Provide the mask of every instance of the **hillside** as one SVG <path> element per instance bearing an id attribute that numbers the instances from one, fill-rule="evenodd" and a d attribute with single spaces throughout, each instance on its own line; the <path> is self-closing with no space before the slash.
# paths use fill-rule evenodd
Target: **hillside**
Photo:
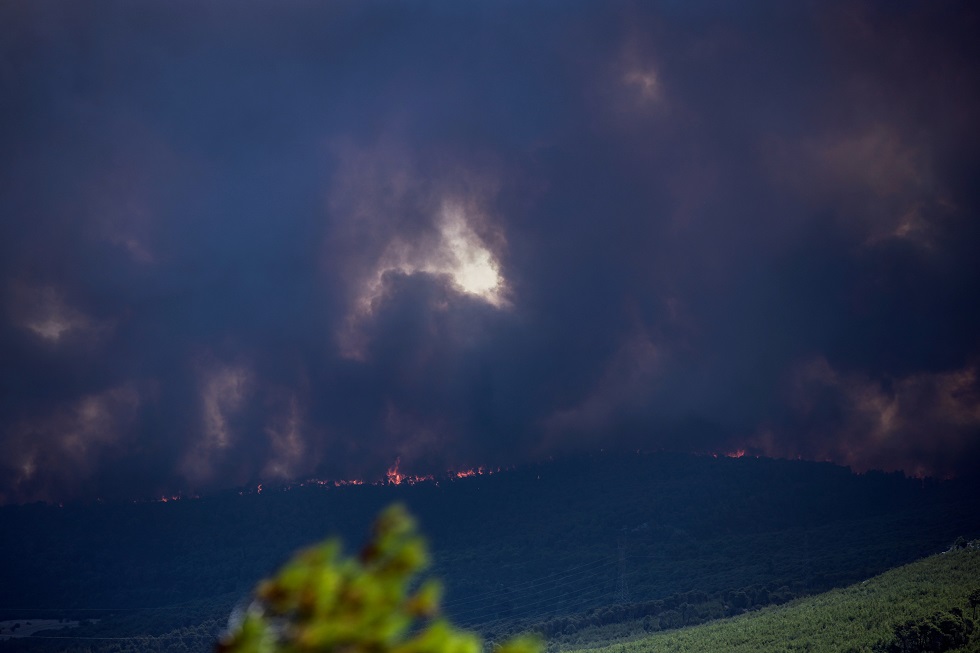
<path id="1" fill-rule="evenodd" d="M 489 475 L 409 485 L 269 488 L 229 492 L 196 500 L 127 504 L 9 506 L 0 510 L 0 619 L 97 619 L 62 636 L 135 638 L 181 632 L 186 649 L 171 647 L 172 640 L 113 640 L 117 651 L 124 641 L 139 641 L 132 650 L 196 650 L 217 632 L 257 580 L 271 572 L 296 549 L 331 534 L 340 534 L 351 548 L 359 543 L 375 513 L 393 501 L 404 501 L 417 516 L 433 547 L 434 573 L 446 580 L 446 611 L 454 621 L 496 638 L 526 628 L 540 631 L 557 640 L 584 643 L 586 635 L 606 638 L 700 623 L 855 582 L 944 549 L 958 536 L 979 537 L 977 488 L 968 481 L 934 482 L 881 473 L 857 474 L 831 464 L 748 458 L 733 459 L 664 454 L 603 455 L 553 461 Z M 21 641 L 12 650 L 69 650 L 83 640 Z M 104 650 L 97 640 L 84 640 L 91 650 Z"/>
<path id="2" fill-rule="evenodd" d="M 575 649 L 584 653 L 637 653 L 669 651 L 688 653 L 759 653 L 792 651 L 825 652 L 870 652 L 876 644 L 891 641 L 895 625 L 911 620 L 921 621 L 937 613 L 959 608 L 968 619 L 972 616 L 967 596 L 980 587 L 980 547 L 942 553 L 893 570 L 849 587 L 798 600 L 783 606 L 769 608 L 703 625 L 655 634 L 624 643 L 620 642 L 602 647 Z M 973 632 L 971 644 L 955 650 L 980 650 L 980 634 Z"/>

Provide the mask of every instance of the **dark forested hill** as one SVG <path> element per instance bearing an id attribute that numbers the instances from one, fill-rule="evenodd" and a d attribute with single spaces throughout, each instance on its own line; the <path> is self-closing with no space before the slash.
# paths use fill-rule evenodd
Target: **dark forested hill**
<path id="1" fill-rule="evenodd" d="M 948 547 L 957 536 L 980 537 L 980 492 L 971 480 L 927 481 L 880 473 L 857 474 L 830 464 L 745 457 L 736 459 L 667 454 L 597 455 L 544 463 L 489 475 L 410 485 L 273 488 L 162 503 L 52 507 L 41 504 L 0 508 L 0 620 L 39 618 L 98 618 L 100 623 L 58 633 L 71 637 L 158 634 L 206 623 L 213 631 L 258 579 L 278 566 L 294 549 L 335 533 L 355 547 L 381 506 L 403 500 L 417 516 L 433 547 L 435 572 L 447 581 L 446 611 L 457 621 L 493 635 L 529 625 L 554 636 L 573 637 L 577 631 L 641 623 L 648 629 L 668 628 L 723 616 L 857 581 Z M 68 646 L 100 640 L 43 640 L 31 646 Z M 159 643 L 156 650 L 196 650 L 193 636 L 174 649 Z"/>

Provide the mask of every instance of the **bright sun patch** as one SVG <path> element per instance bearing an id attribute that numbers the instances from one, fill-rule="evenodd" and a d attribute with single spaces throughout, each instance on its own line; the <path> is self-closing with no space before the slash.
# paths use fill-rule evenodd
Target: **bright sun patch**
<path id="1" fill-rule="evenodd" d="M 509 306 L 506 281 L 500 271 L 500 266 L 494 255 L 470 224 L 466 207 L 462 204 L 448 201 L 442 204 L 437 224 L 437 238 L 423 243 L 408 243 L 397 239 L 392 241 L 370 275 L 364 281 L 345 329 L 340 336 L 342 349 L 347 357 L 360 358 L 363 354 L 361 328 L 363 321 L 373 314 L 384 293 L 384 278 L 387 272 L 395 272 L 408 275 L 424 273 L 446 278 L 457 292 L 476 298 L 496 308 L 503 308 Z"/>
<path id="2" fill-rule="evenodd" d="M 449 205 L 443 208 L 441 229 L 442 245 L 446 255 L 444 265 L 428 263 L 421 269 L 427 272 L 448 274 L 457 288 L 465 293 L 477 296 L 495 306 L 500 306 L 504 300 L 501 296 L 502 282 L 497 263 L 493 256 L 466 222 L 465 215 L 461 207 Z"/>
<path id="3" fill-rule="evenodd" d="M 384 274 L 393 271 L 405 274 L 425 273 L 448 277 L 455 289 L 462 293 L 476 297 L 496 307 L 506 305 L 504 280 L 499 271 L 499 265 L 494 256 L 470 225 L 463 206 L 447 202 L 443 205 L 438 226 L 439 238 L 435 245 L 426 248 L 393 242 L 366 284 L 359 301 L 361 311 L 372 313 L 374 302 L 382 295 Z"/>

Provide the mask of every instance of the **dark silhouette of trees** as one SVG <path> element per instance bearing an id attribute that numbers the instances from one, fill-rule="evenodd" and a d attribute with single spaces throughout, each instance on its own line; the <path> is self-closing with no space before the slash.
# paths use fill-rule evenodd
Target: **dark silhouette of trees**
<path id="1" fill-rule="evenodd" d="M 980 588 L 976 588 L 970 593 L 968 597 L 968 601 L 973 611 L 973 618 L 976 619 L 976 611 L 979 604 L 980 606 Z"/>
<path id="2" fill-rule="evenodd" d="M 894 627 L 894 637 L 889 641 L 879 643 L 874 649 L 875 653 L 940 653 L 961 647 L 968 643 L 974 624 L 964 618 L 961 610 L 954 608 L 948 612 L 938 612 L 925 619 L 906 621 Z"/>

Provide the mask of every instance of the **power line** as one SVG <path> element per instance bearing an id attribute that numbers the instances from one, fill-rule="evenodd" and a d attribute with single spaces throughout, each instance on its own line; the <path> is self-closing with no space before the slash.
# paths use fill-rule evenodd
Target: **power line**
<path id="1" fill-rule="evenodd" d="M 565 585 L 573 584 L 579 584 L 591 578 L 603 577 L 607 574 L 601 567 L 591 570 L 581 571 L 557 578 L 553 583 L 543 583 L 535 588 L 515 589 L 505 588 L 480 596 L 483 600 L 501 597 L 517 597 L 521 599 L 552 592 L 558 587 L 562 581 L 568 581 L 572 578 L 577 578 L 575 582 L 566 582 Z M 464 613 L 480 609 L 480 606 L 472 606 L 459 611 Z"/>
<path id="2" fill-rule="evenodd" d="M 473 613 L 465 617 L 456 617 L 461 621 L 472 623 L 479 623 L 482 617 L 498 611 L 493 607 L 489 607 L 483 610 Z M 594 599 L 601 595 L 606 594 L 608 590 L 598 585 L 594 585 L 590 589 L 579 592 L 579 596 L 587 595 Z M 549 596 L 518 606 L 524 611 L 546 603 L 550 603 L 553 597 Z M 539 615 L 527 615 L 527 617 L 536 617 Z"/>
<path id="3" fill-rule="evenodd" d="M 516 608 L 526 613 L 541 605 L 550 604 L 554 599 L 554 590 L 539 590 L 514 597 L 513 604 Z M 452 616 L 462 621 L 473 623 L 478 623 L 486 616 L 499 612 L 499 606 L 477 606 Z M 569 592 L 574 597 L 589 596 L 588 601 L 592 601 L 609 592 L 608 586 L 601 583 L 593 583 L 589 589 Z M 547 610 L 542 613 L 525 615 L 529 618 L 555 612 L 554 610 Z M 580 606 L 585 602 L 581 598 L 572 605 L 565 608 Z M 593 573 L 590 578 L 605 576 L 605 574 Z M 569 594 L 567 587 L 561 589 L 562 593 Z M 542 596 L 542 591 L 549 591 L 546 595 Z M 511 618 L 502 618 L 506 620 Z"/>
<path id="4" fill-rule="evenodd" d="M 626 569 L 626 562 L 627 558 L 626 551 L 626 543 L 625 538 L 620 539 L 618 555 L 618 567 L 619 573 L 616 598 L 618 603 L 622 604 L 629 603 L 630 600 Z"/>
<path id="5" fill-rule="evenodd" d="M 514 592 L 522 592 L 577 576 L 584 575 L 594 575 L 594 572 L 607 566 L 613 564 L 613 560 L 606 559 L 584 564 L 534 579 L 511 585 L 501 589 L 489 591 L 480 595 L 445 603 L 443 608 L 452 608 L 480 601 L 497 596 Z M 544 589 L 534 591 L 548 591 Z"/>
<path id="6" fill-rule="evenodd" d="M 528 617 L 503 617 L 487 622 L 476 622 L 480 630 L 486 631 L 500 624 L 528 619 L 540 620 L 556 616 L 559 613 L 554 609 L 538 613 L 538 614 Z M 595 603 L 596 599 L 605 593 L 604 589 L 596 586 L 579 594 L 580 598 L 567 606 L 567 615 L 573 611 Z M 475 622 L 470 621 L 472 628 Z"/>

